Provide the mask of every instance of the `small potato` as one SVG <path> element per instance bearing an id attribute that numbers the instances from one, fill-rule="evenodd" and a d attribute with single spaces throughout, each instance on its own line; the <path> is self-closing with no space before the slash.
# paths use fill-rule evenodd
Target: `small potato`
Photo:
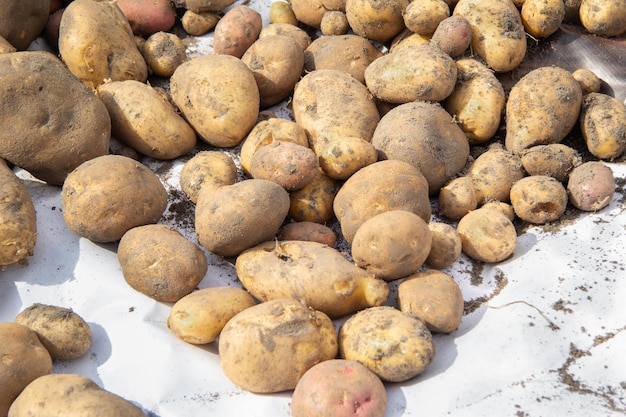
<path id="1" fill-rule="evenodd" d="M 195 12 L 190 10 L 186 10 L 180 20 L 183 28 L 188 35 L 195 36 L 201 36 L 213 30 L 221 17 L 215 12 Z"/>
<path id="2" fill-rule="evenodd" d="M 407 6 L 403 12 L 403 19 L 406 27 L 413 32 L 421 35 L 430 36 L 434 33 L 441 22 L 450 16 L 450 8 L 446 2 L 442 0 L 412 0 Z"/>
<path id="3" fill-rule="evenodd" d="M 340 187 L 340 183 L 324 174 L 321 169 L 312 182 L 299 190 L 292 191 L 290 194 L 290 201 L 289 216 L 296 221 L 308 221 L 318 223 L 324 223 L 334 218 L 333 203 L 336 195 Z"/>
<path id="4" fill-rule="evenodd" d="M 290 5 L 287 1 L 278 0 L 271 3 L 269 10 L 270 23 L 284 23 L 293 25 L 297 27 L 298 21 Z"/>
<path id="5" fill-rule="evenodd" d="M 482 207 L 470 212 L 461 218 L 457 226 L 457 231 L 462 241 L 462 248 L 464 253 L 471 258 L 480 261 L 490 263 L 500 262 L 512 255 L 517 245 L 517 235 L 515 227 L 510 219 L 499 209 Z"/>
<path id="6" fill-rule="evenodd" d="M 275 22 L 277 23 L 271 23 L 263 27 L 259 35 L 259 39 L 269 36 L 279 35 L 283 36 L 287 36 L 294 40 L 299 47 L 304 51 L 312 42 L 311 38 L 307 32 L 300 27 L 287 23 Z"/>
<path id="7" fill-rule="evenodd" d="M 295 389 L 297 383 L 305 372 L 317 363 L 335 358 L 338 350 L 336 331 L 332 321 L 323 313 L 312 309 L 292 299 L 279 299 L 258 304 L 248 308 L 237 314 L 227 322 L 219 337 L 219 351 L 222 370 L 231 381 L 242 389 L 256 393 L 273 393 Z"/>
<path id="8" fill-rule="evenodd" d="M 69 360 L 81 357 L 92 347 L 92 333 L 88 324 L 76 313 L 69 309 L 52 305 L 47 305 L 36 303 L 21 311 L 13 322 L 26 326 L 35 332 L 41 342 L 48 351 L 53 359 Z"/>
<path id="9" fill-rule="evenodd" d="M 40 341 L 36 333 L 27 327 L 20 324 L 5 322 L 1 322 L 0 327 L 0 372 L 0 408 L 0 416 L 6 416 L 11 405 L 25 387 L 38 377 L 48 374 L 52 371 L 52 358 L 47 350 Z"/>
<path id="10" fill-rule="evenodd" d="M 352 417 L 356 415 L 363 417 L 384 417 L 387 403 L 387 397 L 385 387 L 379 377 L 359 362 L 340 359 L 332 359 L 316 364 L 307 371 L 298 382 L 292 396 L 290 408 L 292 417 Z"/>
<path id="11" fill-rule="evenodd" d="M 339 251 L 321 243 L 310 241 L 269 241 L 248 249 L 238 256 L 235 264 L 236 272 L 242 284 L 255 298 L 264 301 L 286 298 L 299 300 L 306 305 L 327 315 L 332 318 L 339 318 L 371 306 L 379 306 L 387 301 L 389 290 L 385 281 L 375 278 L 374 275 L 360 268 L 350 261 Z"/>
<path id="12" fill-rule="evenodd" d="M 480 205 L 493 200 L 505 202 L 509 202 L 511 186 L 525 175 L 519 155 L 510 152 L 497 145 L 493 145 L 486 151 L 478 156 L 470 166 L 468 170 L 468 175 L 472 180 L 478 203 Z"/>
<path id="13" fill-rule="evenodd" d="M 330 10 L 325 13 L 320 23 L 320 29 L 323 35 L 327 36 L 331 36 L 344 35 L 350 30 L 350 26 L 346 16 L 344 12 L 340 11 L 336 11 Z"/>
<path id="14" fill-rule="evenodd" d="M 204 186 L 213 186 L 217 187 L 225 185 L 231 185 L 236 183 L 238 174 L 236 165 L 232 157 L 223 152 L 217 151 L 201 151 L 185 163 L 182 168 L 179 179 L 181 188 L 190 200 L 195 204 L 200 190 Z"/>
<path id="15" fill-rule="evenodd" d="M 621 0 L 608 1 L 604 0 L 582 0 L 580 3 L 579 13 L 580 21 L 585 29 L 589 32 L 593 34 L 607 37 L 618 36 L 626 32 L 626 8 L 624 2 Z"/>
<path id="16" fill-rule="evenodd" d="M 513 184 L 510 193 L 510 200 L 517 216 L 524 221 L 534 224 L 543 224 L 554 221 L 559 219 L 565 211 L 568 201 L 567 191 L 561 182 L 549 176 L 536 175 L 532 175 L 521 179 Z"/>
<path id="17" fill-rule="evenodd" d="M 584 95 L 591 93 L 596 93 L 600 92 L 601 86 L 601 81 L 599 77 L 592 71 L 585 68 L 581 68 L 574 71 L 572 75 L 580 84 Z"/>
<path id="18" fill-rule="evenodd" d="M 385 42 L 390 40 L 403 30 L 405 26 L 402 14 L 409 4 L 409 0 L 400 0 L 391 2 L 375 0 L 347 0 L 345 7 L 346 16 L 351 27 L 354 33 L 367 39 L 380 42 Z"/>
<path id="19" fill-rule="evenodd" d="M 186 51 L 186 47 L 181 40 L 176 34 L 167 32 L 156 32 L 147 38 L 141 50 L 143 56 L 149 68 L 154 75 L 161 77 L 169 77 L 173 74 L 177 67 L 187 60 Z"/>
<path id="20" fill-rule="evenodd" d="M 167 326 L 173 334 L 186 342 L 193 344 L 207 344 L 216 340 L 226 323 L 236 314 L 256 304 L 255 299 L 246 291 L 239 287 L 208 287 L 194 291 L 181 298 L 173 305 L 167 320 Z"/>
<path id="21" fill-rule="evenodd" d="M 452 220 L 458 220 L 466 214 L 478 207 L 478 199 L 472 178 L 468 176 L 462 176 L 453 179 L 439 190 L 438 198 L 439 210 L 440 214 Z"/>
<path id="22" fill-rule="evenodd" d="M 281 228 L 277 237 L 280 240 L 286 241 L 290 240 L 311 241 L 326 245 L 334 248 L 337 238 L 334 231 L 329 227 L 318 223 L 307 221 L 296 221 L 288 224 Z"/>
<path id="23" fill-rule="evenodd" d="M 580 125 L 583 137 L 588 149 L 595 157 L 605 160 L 613 160 L 619 157 L 626 152 L 626 106 L 619 100 L 606 94 L 598 93 L 589 93 L 584 97 L 580 117 Z"/>
<path id="24" fill-rule="evenodd" d="M 227 11 L 225 15 L 219 20 L 215 27 L 214 34 L 213 49 L 216 54 L 226 54 L 241 58 L 248 48 L 258 39 L 262 26 L 262 17 L 257 11 L 245 5 L 240 4 Z"/>
<path id="25" fill-rule="evenodd" d="M 356 137 L 345 137 L 329 141 L 325 148 L 319 155 L 319 165 L 326 175 L 333 179 L 340 180 L 345 180 L 360 169 L 377 161 L 378 155 L 376 148 L 371 143 Z"/>
<path id="26" fill-rule="evenodd" d="M 398 308 L 403 312 L 415 315 L 424 322 L 430 331 L 434 333 L 450 333 L 458 329 L 461 322 L 464 310 L 464 299 L 459 286 L 449 274 L 436 270 L 428 269 L 416 273 L 403 280 L 398 287 Z"/>
<path id="27" fill-rule="evenodd" d="M 262 147 L 252 156 L 250 167 L 250 173 L 253 178 L 262 179 L 274 182 L 289 191 L 297 190 L 302 188 L 313 181 L 320 169 L 318 158 L 310 148 L 290 142 L 273 141 L 272 143 Z"/>
<path id="28" fill-rule="evenodd" d="M 424 263 L 432 268 L 443 269 L 452 266 L 457 260 L 461 254 L 462 250 L 462 242 L 458 233 L 454 227 L 446 223 L 431 221 L 428 225 L 432 239 L 430 251 Z"/>
<path id="29" fill-rule="evenodd" d="M 427 223 L 419 216 L 411 212 L 400 210 L 391 210 L 376 215 L 363 223 L 357 230 L 351 244 L 351 252 L 355 263 L 378 278 L 390 281 L 404 277 L 415 272 L 423 265 L 431 249 L 432 237 Z"/>
<path id="30" fill-rule="evenodd" d="M 570 203 L 575 207 L 584 211 L 595 212 L 609 205 L 615 192 L 616 183 L 612 170 L 601 162 L 597 161 L 588 161 L 573 169 L 569 176 L 567 188 Z"/>
<path id="31" fill-rule="evenodd" d="M 563 0 L 524 0 L 521 10 L 522 21 L 527 32 L 531 35 L 537 38 L 546 38 L 555 33 L 559 28 L 565 17 L 565 6 Z"/>
<path id="32" fill-rule="evenodd" d="M 359 312 L 350 317 L 340 328 L 338 336 L 340 358 L 358 361 L 376 374 L 384 381 L 397 382 L 406 381 L 424 372 L 435 356 L 435 348 L 431 333 L 423 322 L 413 314 L 405 313 L 390 306 L 380 306 L 366 309 Z"/>
<path id="33" fill-rule="evenodd" d="M 78 235 L 96 242 L 116 242 L 130 229 L 137 226 L 158 223 L 167 205 L 167 193 L 158 176 L 144 165 L 130 158 L 118 155 L 104 155 L 85 162 L 70 173 L 64 183 L 61 192 L 61 202 L 63 215 L 66 225 Z"/>
<path id="34" fill-rule="evenodd" d="M 547 175 L 552 177 L 563 183 L 567 181 L 570 172 L 574 168 L 582 163 L 582 158 L 578 151 L 564 144 L 558 143 L 557 144 L 541 145 L 534 146 L 526 149 L 521 153 L 521 162 L 525 171 L 530 175 Z"/>
<path id="35" fill-rule="evenodd" d="M 462 16 L 450 16 L 440 22 L 432 36 L 431 43 L 438 47 L 445 53 L 455 58 L 463 54 L 468 48 L 471 42 L 472 34 L 471 26 L 468 20 Z"/>

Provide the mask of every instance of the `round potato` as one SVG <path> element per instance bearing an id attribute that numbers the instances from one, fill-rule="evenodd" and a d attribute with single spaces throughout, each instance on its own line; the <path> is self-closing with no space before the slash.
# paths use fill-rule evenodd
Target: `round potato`
<path id="1" fill-rule="evenodd" d="M 26 50 L 42 31 L 46 24 L 49 15 L 50 7 L 49 0 L 6 0 L 3 4 L 0 10 L 0 37 L 6 39 L 16 50 Z"/>
<path id="2" fill-rule="evenodd" d="M 596 158 L 607 160 L 613 160 L 619 157 L 626 152 L 626 106 L 619 100 L 606 94 L 598 93 L 589 93 L 584 97 L 580 117 L 580 127 L 588 149 Z"/>
<path id="3" fill-rule="evenodd" d="M 471 211 L 478 207 L 478 199 L 472 178 L 468 176 L 462 176 L 453 179 L 439 190 L 438 199 L 439 209 L 439 213 L 445 217 L 452 220 L 458 220 Z"/>
<path id="4" fill-rule="evenodd" d="M 159 178 L 146 166 L 130 158 L 118 155 L 104 155 L 85 162 L 70 173 L 63 185 L 61 192 L 61 202 L 63 215 L 66 225 L 79 236 L 84 237 L 95 242 L 116 242 L 131 228 L 147 224 L 158 223 L 167 205 L 167 193 Z"/>
<path id="5" fill-rule="evenodd" d="M 329 10 L 324 15 L 320 23 L 320 30 L 324 36 L 338 36 L 347 34 L 350 30 L 350 26 L 346 16 L 345 12 L 341 11 L 337 11 Z"/>
<path id="6" fill-rule="evenodd" d="M 255 300 L 250 293 L 240 288 L 239 287 L 211 287 L 200 289 L 182 297 L 173 305 L 167 320 L 167 326 L 172 333 L 186 342 L 193 344 L 207 344 L 216 340 L 223 328 L 230 319 L 238 313 L 256 304 Z"/>
<path id="7" fill-rule="evenodd" d="M 237 167 L 232 157 L 221 151 L 200 151 L 184 164 L 181 170 L 179 180 L 181 188 L 193 204 L 197 203 L 198 193 L 203 186 L 213 186 L 217 187 L 225 185 L 231 185 L 236 183 L 238 174 Z"/>
<path id="8" fill-rule="evenodd" d="M 311 182 L 317 175 L 320 168 L 318 159 L 314 152 L 309 148 L 295 143 L 289 142 L 273 141 L 272 143 L 262 147 L 252 156 L 250 167 L 250 173 L 253 178 L 263 179 L 277 183 L 288 191 L 297 190 L 302 188 Z"/>
<path id="9" fill-rule="evenodd" d="M 346 16 L 353 32 L 367 39 L 380 42 L 385 42 L 390 40 L 403 30 L 405 26 L 402 14 L 409 4 L 409 0 L 400 0 L 391 2 L 379 0 L 347 0 L 345 7 Z"/>
<path id="10" fill-rule="evenodd" d="M 567 191 L 561 182 L 550 176 L 532 175 L 521 179 L 513 184 L 510 193 L 510 200 L 516 214 L 520 219 L 533 224 L 542 224 L 554 221 L 560 218 L 565 211 L 568 201 Z"/>
<path id="11" fill-rule="evenodd" d="M 591 93 L 596 93 L 600 92 L 602 82 L 598 76 L 592 71 L 588 69 L 584 68 L 579 68 L 572 73 L 572 75 L 580 84 L 584 95 Z"/>
<path id="12" fill-rule="evenodd" d="M 377 375 L 384 381 L 399 382 L 408 380 L 422 373 L 431 363 L 435 355 L 435 347 L 432 339 L 432 335 L 425 324 L 417 317 L 388 306 L 366 308 L 350 317 L 341 327 L 338 334 L 339 354 L 341 358 L 360 362 Z"/>
<path id="13" fill-rule="evenodd" d="M 57 306 L 36 303 L 21 311 L 15 318 L 13 322 L 26 326 L 35 332 L 41 342 L 48 351 L 53 359 L 60 359 L 64 360 L 75 359 L 82 356 L 92 347 L 92 331 L 84 319 L 70 309 Z"/>
<path id="14" fill-rule="evenodd" d="M 545 38 L 555 33 L 560 27 L 565 17 L 565 5 L 563 0 L 524 0 L 521 10 L 521 15 L 522 21 L 527 32 L 531 35 L 537 38 Z"/>
<path id="15" fill-rule="evenodd" d="M 590 161 L 582 164 L 572 170 L 568 178 L 567 189 L 570 203 L 575 207 L 584 211 L 595 212 L 609 205 L 614 195 L 616 186 L 614 176 L 611 168 L 598 161 Z"/>
<path id="16" fill-rule="evenodd" d="M 445 53 L 455 58 L 463 54 L 468 48 L 471 43 L 472 35 L 472 31 L 471 26 L 468 20 L 462 16 L 456 15 L 447 18 L 440 22 L 432 36 L 431 40 L 432 44 L 440 48 Z"/>
<path id="17" fill-rule="evenodd" d="M 602 0 L 582 0 L 580 3 L 579 13 L 580 21 L 587 31 L 593 34 L 607 37 L 612 36 L 618 36 L 626 32 L 626 8 L 623 0 L 604 1 Z"/>
<path id="18" fill-rule="evenodd" d="M 407 6 L 403 12 L 403 18 L 406 28 L 415 33 L 426 36 L 432 36 L 441 22 L 450 16 L 450 8 L 446 2 L 442 0 L 412 0 Z"/>
<path id="19" fill-rule="evenodd" d="M 535 146 L 525 149 L 521 154 L 521 160 L 524 170 L 530 175 L 547 175 L 552 177 L 563 183 L 567 181 L 570 172 L 574 168 L 582 163 L 582 157 L 575 149 L 561 143 L 556 144 L 542 145 Z"/>
<path id="20" fill-rule="evenodd" d="M 161 77 L 169 77 L 173 74 L 177 67 L 181 65 L 187 59 L 185 46 L 181 39 L 174 33 L 159 31 L 149 36 L 146 40 L 141 49 L 142 54 L 151 72 L 155 75 Z"/>
<path id="21" fill-rule="evenodd" d="M 333 205 L 335 197 L 340 187 L 340 183 L 324 174 L 321 169 L 315 178 L 307 185 L 301 189 L 293 191 L 289 194 L 290 200 L 289 216 L 296 221 L 308 221 L 318 223 L 324 223 L 330 220 L 334 217 Z"/>
<path id="22" fill-rule="evenodd" d="M 378 157 L 377 151 L 373 144 L 357 137 L 346 137 L 332 140 L 328 142 L 325 148 L 319 155 L 319 165 L 326 175 L 333 179 L 340 180 L 345 180 L 360 169 L 377 161 Z"/>
<path id="23" fill-rule="evenodd" d="M 462 251 L 462 241 L 455 228 L 447 223 L 437 222 L 431 221 L 428 225 L 432 239 L 430 252 L 424 263 L 433 268 L 442 269 L 449 267 L 454 264 L 459 257 Z"/>
<path id="24" fill-rule="evenodd" d="M 248 391 L 259 393 L 272 393 L 295 389 L 298 381 L 307 370 L 317 363 L 335 358 L 337 354 L 337 338 L 335 328 L 330 318 L 321 312 L 313 310 L 293 299 L 280 299 L 266 302 L 247 308 L 230 319 L 224 327 L 219 338 L 219 352 L 222 369 L 228 378 L 236 385 Z"/>
<path id="25" fill-rule="evenodd" d="M 459 220 L 457 227 L 457 231 L 462 241 L 462 251 L 471 258 L 480 261 L 490 263 L 500 262 L 513 254 L 517 244 L 517 233 L 515 227 L 510 219 L 502 210 L 494 208 L 482 207 L 468 213 Z"/>
<path id="26" fill-rule="evenodd" d="M 510 190 L 513 184 L 525 176 L 520 156 L 504 149 L 498 145 L 492 145 L 488 150 L 478 156 L 469 167 L 468 171 L 468 175 L 472 180 L 472 185 L 476 193 L 478 205 L 482 205 L 487 202 L 494 200 L 504 202 L 510 202 Z"/>
<path id="27" fill-rule="evenodd" d="M 319 0 L 288 0 L 294 14 L 299 22 L 301 22 L 310 27 L 316 29 L 320 28 L 323 17 L 327 10 L 324 6 L 323 1 Z"/>

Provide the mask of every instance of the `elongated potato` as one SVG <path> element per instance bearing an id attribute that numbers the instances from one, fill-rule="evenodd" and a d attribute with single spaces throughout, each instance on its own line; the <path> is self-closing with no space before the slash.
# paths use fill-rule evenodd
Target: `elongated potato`
<path id="1" fill-rule="evenodd" d="M 281 298 L 293 298 L 316 310 L 323 312 L 332 318 L 341 317 L 368 307 L 381 305 L 386 302 L 389 290 L 385 282 L 374 277 L 374 275 L 356 266 L 338 251 L 330 247 L 316 242 L 298 241 L 273 241 L 260 244 L 241 253 L 237 258 L 235 266 L 239 279 L 247 290 L 258 299 L 265 301 Z"/>
<path id="2" fill-rule="evenodd" d="M 584 96 L 580 118 L 580 127 L 588 149 L 593 155 L 600 159 L 608 160 L 612 160 L 619 157 L 626 152 L 626 106 L 620 100 L 602 93 L 590 93 Z"/>
<path id="3" fill-rule="evenodd" d="M 291 240 L 304 241 L 312 241 L 323 244 L 329 247 L 334 247 L 337 241 L 337 237 L 334 231 L 329 227 L 318 223 L 307 221 L 297 221 L 289 223 L 282 227 L 277 237 L 278 240 L 287 241 Z"/>
<path id="4" fill-rule="evenodd" d="M 7 165 L 4 160 L 0 158 L 0 268 L 4 269 L 8 265 L 19 263 L 27 263 L 27 258 L 31 256 L 35 247 L 37 238 L 36 211 L 29 190 Z"/>
<path id="5" fill-rule="evenodd" d="M 246 51 L 257 39 L 260 33 L 262 26 L 262 18 L 259 12 L 244 4 L 240 4 L 228 10 L 215 26 L 214 33 L 213 49 L 216 54 L 226 54 L 241 58 Z"/>

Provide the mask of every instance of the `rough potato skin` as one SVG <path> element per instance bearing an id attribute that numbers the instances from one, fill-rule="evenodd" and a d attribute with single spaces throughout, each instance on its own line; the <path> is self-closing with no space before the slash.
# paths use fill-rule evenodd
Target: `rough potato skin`
<path id="1" fill-rule="evenodd" d="M 262 147 L 254 153 L 251 160 L 250 171 L 252 177 L 271 181 L 277 183 L 288 191 L 292 191 L 300 189 L 313 181 L 320 169 L 318 159 L 314 152 L 310 148 L 291 142 L 273 141 L 272 143 Z"/>
<path id="2" fill-rule="evenodd" d="M 582 157 L 575 149 L 561 143 L 555 144 L 539 145 L 528 148 L 521 153 L 521 160 L 524 170 L 530 175 L 547 175 L 552 177 L 565 184 L 571 170 L 582 163 Z"/>
<path id="3" fill-rule="evenodd" d="M 463 252 L 470 257 L 476 260 L 484 262 L 499 262 L 507 258 L 512 255 L 516 247 L 517 239 L 517 235 L 515 227 L 509 217 L 499 209 L 483 207 L 470 212 L 461 218 L 457 226 L 457 230 L 462 241 Z"/>
<path id="4" fill-rule="evenodd" d="M 580 117 L 580 127 L 588 149 L 593 155 L 600 159 L 607 160 L 613 160 L 619 157 L 626 152 L 626 106 L 619 100 L 606 94 L 598 93 L 589 93 L 584 97 Z"/>
<path id="5" fill-rule="evenodd" d="M 587 31 L 593 34 L 609 37 L 612 36 L 618 36 L 626 32 L 626 3 L 622 0 L 604 1 L 606 0 L 581 0 L 580 4 L 579 13 L 580 21 Z"/>
<path id="6" fill-rule="evenodd" d="M 204 186 L 219 186 L 235 184 L 237 180 L 237 167 L 232 157 L 223 152 L 214 150 L 212 151 L 202 151 L 196 154 L 184 164 L 180 174 L 179 180 L 181 188 L 188 198 L 195 204 L 200 190 Z"/>
<path id="7" fill-rule="evenodd" d="M 323 244 L 331 248 L 335 246 L 337 239 L 335 232 L 329 227 L 318 223 L 307 221 L 297 221 L 288 224 L 282 227 L 277 237 L 280 240 L 289 240 L 312 241 Z"/>
<path id="8" fill-rule="evenodd" d="M 566 209 L 568 198 L 566 190 L 562 183 L 551 176 L 532 175 L 521 179 L 512 186 L 510 194 L 511 203 L 517 216 L 521 219 L 530 223 L 537 224 L 543 224 L 559 219 Z"/>
<path id="9" fill-rule="evenodd" d="M 432 36 L 431 42 L 453 58 L 460 56 L 470 45 L 472 37 L 472 30 L 468 20 L 462 16 L 449 16 L 440 22 Z"/>
<path id="10" fill-rule="evenodd" d="M 352 30 L 358 35 L 374 41 L 383 42 L 390 40 L 405 28 L 402 12 L 409 4 L 409 0 L 400 0 L 391 2 L 382 0 L 347 0 L 345 7 L 346 16 Z"/>
<path id="11" fill-rule="evenodd" d="M 290 200 L 289 216 L 296 221 L 307 221 L 319 223 L 326 223 L 334 217 L 333 206 L 335 197 L 340 187 L 340 183 L 326 175 L 320 170 L 312 182 L 308 184 L 300 190 L 293 191 L 289 194 Z"/>
<path id="12" fill-rule="evenodd" d="M 14 47 L 18 50 L 26 50 L 42 31 L 46 25 L 50 9 L 50 4 L 49 0 L 4 0 L 0 9 L 0 37 L 4 38 Z"/>

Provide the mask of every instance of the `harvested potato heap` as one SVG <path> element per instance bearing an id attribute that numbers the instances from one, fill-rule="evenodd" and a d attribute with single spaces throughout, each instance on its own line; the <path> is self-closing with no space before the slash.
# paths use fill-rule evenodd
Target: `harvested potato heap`
<path id="1" fill-rule="evenodd" d="M 586 212 L 606 208 L 615 193 L 615 180 L 608 164 L 626 153 L 626 106 L 600 90 L 602 81 L 588 69 L 571 72 L 553 65 L 530 70 L 506 94 L 498 76 L 515 71 L 526 57 L 527 36 L 546 39 L 574 14 L 589 33 L 612 37 L 626 32 L 626 8 L 613 1 L 582 0 L 576 8 L 559 0 L 494 1 L 476 0 L 294 0 L 273 2 L 265 28 L 260 11 L 231 0 L 187 0 L 138 2 L 134 0 L 74 0 L 65 6 L 46 1 L 13 0 L 0 10 L 0 74 L 3 127 L 0 131 L 0 267 L 22 263 L 36 250 L 36 213 L 28 190 L 11 169 L 13 165 L 52 185 L 60 186 L 63 216 L 69 230 L 95 242 L 118 243 L 117 253 L 123 277 L 131 288 L 155 300 L 173 304 L 166 325 L 179 339 L 192 344 L 217 343 L 223 372 L 235 385 L 258 394 L 293 390 L 292 416 L 362 415 L 383 417 L 386 407 L 385 382 L 402 382 L 419 376 L 436 358 L 432 334 L 453 334 L 462 323 L 464 297 L 454 277 L 444 272 L 463 254 L 478 262 L 499 263 L 516 253 L 516 222 L 543 224 L 558 221 L 569 205 Z M 71 310 L 37 304 L 21 312 L 12 323 L 0 323 L 0 356 L 14 359 L 0 362 L 0 417 L 33 415 L 37 403 L 64 415 L 96 407 L 114 415 L 144 415 L 137 407 L 79 375 L 50 375 L 53 358 L 72 359 L 88 351 L 92 341 L 88 325 Z M 194 204 L 195 242 L 160 221 L 168 203 L 168 190 L 143 160 L 185 160 L 178 180 L 182 193 Z M 211 286 L 197 290 L 208 269 L 205 251 L 233 262 L 242 288 Z M 178 11 L 182 28 L 192 37 L 213 31 L 213 53 L 189 59 L 183 40 L 173 32 Z M 578 125 L 591 160 L 563 142 Z M 42 33 L 59 54 L 24 50 Z M 138 156 L 109 155 L 112 137 Z M 293 119 L 273 115 L 272 105 L 289 102 Z M 397 285 L 397 299 L 390 299 L 390 286 Z M 152 87 L 149 76 L 168 88 Z"/>

